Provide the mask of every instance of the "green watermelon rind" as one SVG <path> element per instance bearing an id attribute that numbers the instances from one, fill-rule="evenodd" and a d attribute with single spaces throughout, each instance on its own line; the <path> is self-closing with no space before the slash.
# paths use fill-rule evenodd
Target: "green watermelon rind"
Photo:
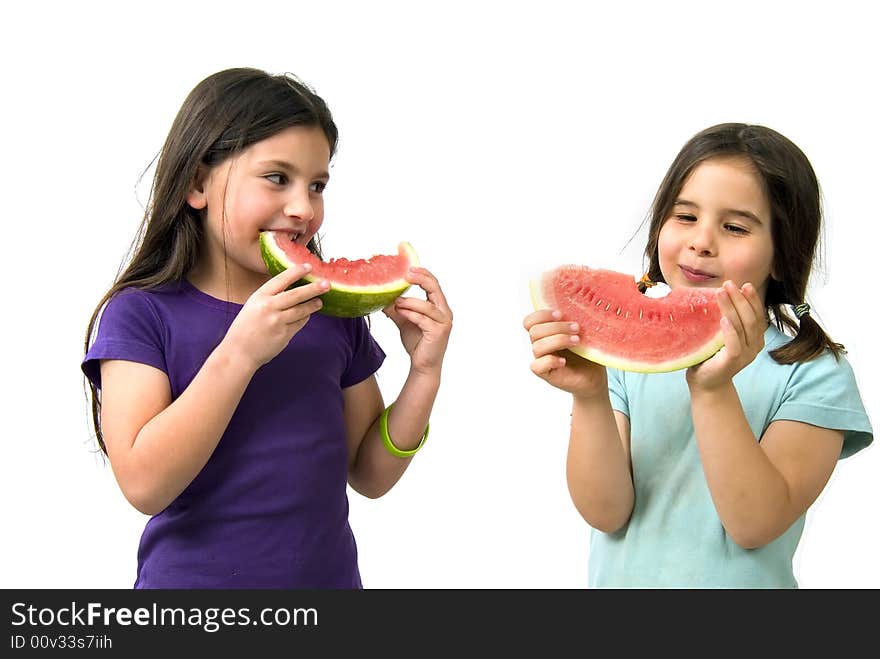
<path id="1" fill-rule="evenodd" d="M 331 286 L 327 292 L 319 296 L 322 301 L 320 313 L 330 316 L 348 318 L 365 316 L 386 307 L 411 287 L 411 283 L 404 279 L 395 279 L 379 285 L 365 286 L 354 286 L 346 285 L 329 277 L 318 277 L 313 274 L 309 274 L 293 284 L 291 288 L 308 284 L 321 279 L 327 279 Z M 270 275 L 274 276 L 293 265 L 275 241 L 265 232 L 260 235 L 261 253 Z M 401 242 L 398 248 L 398 253 L 406 257 L 410 266 L 419 266 L 419 261 L 416 252 L 408 242 Z"/>
<path id="2" fill-rule="evenodd" d="M 594 347 L 586 346 L 575 346 L 568 348 L 569 351 L 587 360 L 609 367 L 624 371 L 647 373 L 662 373 L 680 370 L 700 363 L 716 354 L 724 345 L 723 334 L 719 326 L 718 332 L 709 340 L 694 351 L 675 360 L 670 360 L 663 362 L 647 362 L 635 360 L 628 360 L 619 356 L 610 354 Z M 537 279 L 530 279 L 529 284 L 532 304 L 535 310 L 552 308 L 552 304 L 545 299 L 542 290 L 542 279 L 550 273 L 546 273 Z"/>

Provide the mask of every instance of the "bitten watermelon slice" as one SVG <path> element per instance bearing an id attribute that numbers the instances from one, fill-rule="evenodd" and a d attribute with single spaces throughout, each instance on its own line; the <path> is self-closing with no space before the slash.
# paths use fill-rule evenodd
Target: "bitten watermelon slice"
<path id="1" fill-rule="evenodd" d="M 638 290 L 636 281 L 632 276 L 612 271 L 569 264 L 544 273 L 538 279 L 530 282 L 532 301 L 536 310 L 549 308 L 559 310 L 564 320 L 579 323 L 579 344 L 568 349 L 591 361 L 623 370 L 650 373 L 679 370 L 704 361 L 717 352 L 724 345 L 720 324 L 721 313 L 712 290 L 680 287 L 663 297 L 647 297 Z"/>
<path id="2" fill-rule="evenodd" d="M 295 264 L 309 263 L 313 269 L 293 286 L 303 285 L 323 278 L 330 282 L 330 289 L 320 296 L 323 303 L 320 313 L 340 317 L 354 317 L 365 316 L 386 306 L 408 289 L 411 285 L 405 278 L 409 266 L 419 266 L 417 254 L 408 242 L 400 242 L 397 255 L 377 255 L 367 259 L 350 260 L 343 258 L 321 261 L 305 247 L 291 241 L 287 233 L 279 231 L 265 231 L 260 234 L 261 252 L 269 272 L 273 276 Z"/>

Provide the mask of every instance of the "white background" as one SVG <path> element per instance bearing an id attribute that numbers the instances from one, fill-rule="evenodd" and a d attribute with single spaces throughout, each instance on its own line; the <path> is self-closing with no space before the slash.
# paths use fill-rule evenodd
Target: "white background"
<path id="1" fill-rule="evenodd" d="M 329 102 L 342 137 L 326 196 L 325 253 L 354 258 L 393 251 L 398 241 L 409 240 L 440 279 L 456 317 L 429 442 L 397 487 L 375 502 L 351 493 L 351 522 L 359 542 L 365 587 L 581 588 L 586 585 L 589 531 L 569 500 L 564 478 L 569 398 L 531 375 L 529 343 L 520 323 L 530 307 L 526 281 L 542 270 L 570 261 L 640 273 L 644 231 L 636 234 L 668 164 L 690 135 L 718 121 L 756 122 L 775 128 L 795 141 L 811 159 L 823 186 L 827 220 L 824 267 L 813 280 L 809 299 L 831 336 L 847 345 L 871 420 L 878 423 L 878 352 L 872 298 L 876 294 L 878 229 L 877 28 L 856 2 L 738 2 L 734 3 L 440 2 L 436 3 L 151 2 L 132 12 L 128 3 L 56 2 L 4 4 L 2 51 L 2 275 L 5 341 L 0 485 L 4 527 L 0 564 L 0 587 L 130 587 L 134 581 L 138 538 L 146 519 L 125 502 L 107 466 L 94 451 L 79 368 L 84 330 L 93 306 L 112 281 L 137 227 L 153 170 L 147 171 L 184 97 L 199 80 L 220 69 L 241 65 L 297 73 Z M 811 513 L 796 564 L 801 587 L 880 587 L 880 540 L 876 523 L 880 454 L 874 446 L 840 463 Z M 377 313 L 371 326 L 389 356 L 378 378 L 387 401 L 395 399 L 408 363 L 391 322 Z"/>

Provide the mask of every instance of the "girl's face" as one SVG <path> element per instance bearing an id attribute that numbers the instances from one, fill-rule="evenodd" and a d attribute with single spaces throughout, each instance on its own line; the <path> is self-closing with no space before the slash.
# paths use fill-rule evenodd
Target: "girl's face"
<path id="1" fill-rule="evenodd" d="M 671 214 L 661 227 L 658 243 L 659 265 L 667 284 L 673 289 L 679 286 L 696 287 L 720 287 L 728 278 L 739 287 L 750 281 L 764 300 L 773 268 L 773 243 L 771 233 L 771 208 L 758 175 L 749 159 L 738 157 L 720 157 L 707 160 L 696 167 L 687 178 L 673 206 Z"/>
<path id="2" fill-rule="evenodd" d="M 239 154 L 210 169 L 188 194 L 187 201 L 192 207 L 203 211 L 205 240 L 198 262 L 190 276 L 192 282 L 207 292 L 224 297 L 227 290 L 233 301 L 242 302 L 269 277 L 260 253 L 259 235 L 262 230 L 287 231 L 295 242 L 305 246 L 317 232 L 323 221 L 323 190 L 329 179 L 330 145 L 320 127 L 296 126 L 253 144 Z"/>

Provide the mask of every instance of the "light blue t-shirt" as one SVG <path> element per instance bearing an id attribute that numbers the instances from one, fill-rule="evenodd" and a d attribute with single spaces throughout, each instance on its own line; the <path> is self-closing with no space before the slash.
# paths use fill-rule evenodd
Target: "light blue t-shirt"
<path id="1" fill-rule="evenodd" d="M 756 549 L 743 549 L 728 537 L 715 510 L 702 468 L 691 415 L 690 398 L 684 370 L 660 374 L 644 374 L 608 369 L 609 391 L 613 408 L 629 416 L 635 501 L 632 517 L 622 529 L 610 534 L 592 529 L 589 562 L 590 587 L 633 588 L 797 588 L 791 562 L 804 528 L 805 514 L 775 541 Z M 791 339 L 772 326 L 765 333 L 765 349 L 733 379 L 750 427 L 758 439 L 775 419 L 793 420 L 845 432 L 841 459 L 855 453 L 873 442 L 873 432 L 862 402 L 851 366 L 843 357 L 837 362 L 829 352 L 808 362 L 780 366 L 768 353 Z"/>

